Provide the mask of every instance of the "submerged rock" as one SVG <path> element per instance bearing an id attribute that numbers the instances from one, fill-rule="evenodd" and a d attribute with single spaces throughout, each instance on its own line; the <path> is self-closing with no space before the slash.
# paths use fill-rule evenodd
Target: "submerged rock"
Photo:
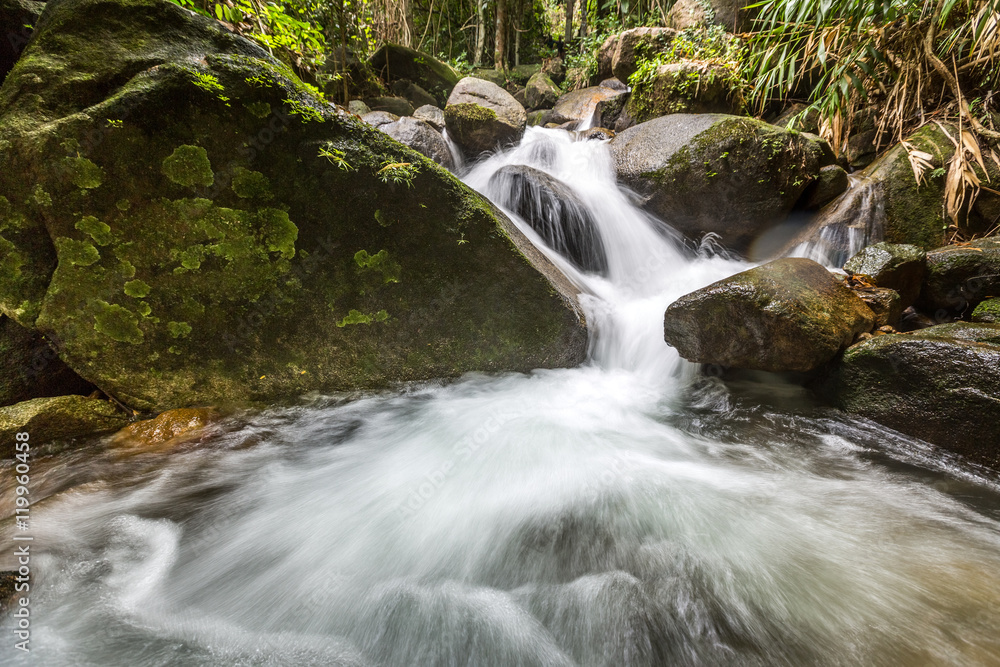
<path id="1" fill-rule="evenodd" d="M 120 429 L 130 421 L 128 416 L 108 401 L 76 395 L 65 396 L 38 398 L 0 408 L 0 457 L 9 458 L 15 450 L 15 435 L 19 432 L 28 432 L 32 447 L 54 441 L 94 435 Z"/>
<path id="2" fill-rule="evenodd" d="M 993 426 L 1000 423 L 1000 326 L 959 322 L 931 327 L 909 334 L 880 336 L 855 345 L 846 351 L 829 387 L 834 400 L 846 411 L 866 417 L 901 432 L 947 448 L 973 460 L 996 468 L 1000 467 L 1000 431 Z"/>
<path id="3" fill-rule="evenodd" d="M 370 59 L 371 66 L 385 80 L 391 82 L 404 79 L 412 82 L 433 96 L 437 105 L 443 106 L 451 92 L 461 77 L 454 69 L 429 54 L 407 47 L 395 44 L 388 43 L 380 47 Z"/>
<path id="4" fill-rule="evenodd" d="M 574 192 L 565 184 L 543 172 L 527 166 L 514 165 L 500 168 L 491 179 L 491 188 L 504 193 L 505 198 L 497 203 L 515 212 L 529 223 L 548 245 L 582 271 L 602 274 L 608 272 L 605 248 L 595 221 Z"/>
<path id="5" fill-rule="evenodd" d="M 415 150 L 449 170 L 454 168 L 454 161 L 447 144 L 441 134 L 435 130 L 427 123 L 412 117 L 403 117 L 392 123 L 381 125 L 379 129 L 391 137 Z"/>
<path id="6" fill-rule="evenodd" d="M 641 194 L 647 209 L 689 237 L 697 239 L 707 232 L 719 234 L 725 244 L 742 252 L 763 231 L 785 219 L 809 182 L 817 176 L 823 162 L 823 146 L 800 133 L 787 131 L 750 118 L 711 114 L 673 114 L 646 122 L 618 133 L 610 144 L 620 182 Z"/>
<path id="7" fill-rule="evenodd" d="M 829 361 L 861 333 L 871 331 L 875 316 L 863 301 L 822 266 L 808 259 L 784 258 L 743 272 L 681 297 L 667 308 L 664 319 L 665 340 L 689 361 L 745 369 L 771 371 L 811 371 Z"/>
<path id="8" fill-rule="evenodd" d="M 888 288 L 898 292 L 904 309 L 913 304 L 917 299 L 926 270 L 926 253 L 921 248 L 911 245 L 881 242 L 866 247 L 846 262 L 843 269 L 850 274 L 866 276 L 871 283 L 883 288 Z"/>
<path id="9" fill-rule="evenodd" d="M 70 368 L 134 410 L 156 411 L 185 406 L 291 400 L 305 392 L 386 386 L 393 382 L 455 376 L 468 371 L 524 370 L 576 364 L 584 358 L 587 336 L 573 302 L 575 291 L 503 214 L 437 164 L 311 94 L 293 74 L 256 45 L 227 31 L 216 22 L 160 0 L 68 0 L 49 6 L 30 46 L 0 91 L 0 161 L 10 173 L 31 174 L 31 179 L 0 179 L 5 261 L 0 269 L 0 310 L 24 326 L 44 333 Z"/>
<path id="10" fill-rule="evenodd" d="M 449 135 L 468 155 L 473 157 L 506 145 L 514 144 L 520 141 L 526 127 L 527 117 L 525 110 L 507 91 L 488 81 L 467 76 L 460 81 L 453 91 L 444 110 L 446 123 Z"/>
<path id="11" fill-rule="evenodd" d="M 985 298 L 1000 294 L 1000 235 L 963 244 L 941 247 L 928 252 L 926 258 L 927 271 L 918 304 L 928 311 L 937 312 L 939 320 L 952 315 L 967 316 Z"/>
<path id="12" fill-rule="evenodd" d="M 219 416 L 217 411 L 211 408 L 181 408 L 164 412 L 154 418 L 131 423 L 116 433 L 111 443 L 114 447 L 129 450 L 136 450 L 144 452 L 161 451 L 179 443 L 192 440 Z"/>

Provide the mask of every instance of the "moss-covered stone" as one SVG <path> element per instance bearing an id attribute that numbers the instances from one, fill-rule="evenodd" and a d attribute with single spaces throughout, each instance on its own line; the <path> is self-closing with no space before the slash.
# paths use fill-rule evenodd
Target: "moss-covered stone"
<path id="1" fill-rule="evenodd" d="M 948 224 L 944 211 L 945 182 L 943 171 L 954 152 L 954 145 L 936 123 L 929 123 L 906 139 L 915 149 L 930 154 L 932 166 L 924 175 L 924 184 L 918 184 L 908 157 L 907 149 L 901 144 L 897 144 L 862 172 L 862 176 L 871 179 L 879 189 L 884 210 L 883 241 L 896 244 L 911 244 L 928 250 L 943 245 Z M 949 131 L 954 137 L 956 130 L 949 127 Z M 935 175 L 934 169 L 942 169 L 939 175 Z"/>
<path id="2" fill-rule="evenodd" d="M 831 395 L 844 410 L 864 416 L 901 432 L 948 448 L 981 463 L 1000 469 L 1000 430 L 989 427 L 1000 422 L 1000 326 L 962 323 L 929 327 L 916 333 L 880 336 L 853 346 L 847 350 L 828 387 Z"/>
<path id="3" fill-rule="evenodd" d="M 823 149 L 820 143 L 800 133 L 786 130 L 750 118 L 712 114 L 675 114 L 651 120 L 619 133 L 610 143 L 620 181 L 645 197 L 645 207 L 691 238 L 697 239 L 707 232 L 717 233 L 726 244 L 738 250 L 745 250 L 758 234 L 785 219 L 806 187 L 818 174 L 823 161 Z"/>
<path id="4" fill-rule="evenodd" d="M 660 66 L 652 77 L 635 85 L 628 99 L 626 109 L 630 116 L 638 123 L 669 114 L 680 113 L 715 113 L 738 114 L 742 112 L 744 104 L 735 74 L 732 69 L 723 65 L 706 64 L 690 62 L 677 62 Z"/>
<path id="5" fill-rule="evenodd" d="M 443 106 L 452 90 L 461 77 L 454 69 L 430 55 L 401 45 L 386 43 L 370 59 L 371 67 L 387 81 L 406 79 L 415 83 L 435 97 L 439 106 Z"/>
<path id="6" fill-rule="evenodd" d="M 994 236 L 966 244 L 940 247 L 927 252 L 927 272 L 918 302 L 924 309 L 935 313 L 940 320 L 950 316 L 968 317 L 979 303 L 988 297 L 1000 294 L 1000 237 Z"/>
<path id="7" fill-rule="evenodd" d="M 504 90 L 491 82 L 467 76 L 457 84 L 449 98 L 444 111 L 445 121 L 449 135 L 470 158 L 498 147 L 515 143 L 520 140 L 526 126 L 527 117 L 523 106 Z"/>
<path id="8" fill-rule="evenodd" d="M 971 318 L 971 322 L 982 323 L 1000 323 L 1000 298 L 992 298 L 981 302 L 973 311 Z"/>
<path id="9" fill-rule="evenodd" d="M 76 395 L 37 398 L 0 409 L 0 457 L 7 458 L 14 452 L 15 434 L 28 431 L 33 448 L 57 440 L 65 440 L 117 430 L 128 424 L 130 418 L 108 401 Z"/>
<path id="10" fill-rule="evenodd" d="M 4 29 L 3 39 L 0 39 L 0 84 L 14 66 L 31 37 L 33 27 L 45 6 L 44 2 L 36 2 L 32 0 L 0 0 L 0 24 Z"/>
<path id="11" fill-rule="evenodd" d="M 875 316 L 864 302 L 820 265 L 808 259 L 785 258 L 745 271 L 684 296 L 669 306 L 664 316 L 665 340 L 687 360 L 736 368 L 769 371 L 812 371 L 830 360 L 859 334 L 871 330 Z"/>
<path id="12" fill-rule="evenodd" d="M 291 398 L 308 391 L 387 386 L 393 382 L 453 376 L 472 370 L 518 370 L 576 364 L 585 356 L 586 335 L 572 303 L 573 290 L 501 213 L 439 166 L 320 99 L 257 46 L 165 0 L 64 0 L 48 9 L 32 43 L 0 92 L 0 160 L 11 173 L 31 173 L 33 179 L 0 179 L 0 311 L 60 342 L 59 353 L 68 365 L 134 410 L 157 410 L 200 404 L 267 402 Z M 82 189 L 62 159 L 83 157 L 103 174 L 101 186 Z M 409 184 L 383 181 L 386 166 L 415 165 Z"/>
<path id="13" fill-rule="evenodd" d="M 90 393 L 95 388 L 68 368 L 58 357 L 57 353 L 38 332 L 28 330 L 7 317 L 0 316 L 0 359 L 4 360 L 0 368 L 0 407 L 35 398 L 54 396 L 71 393 Z"/>

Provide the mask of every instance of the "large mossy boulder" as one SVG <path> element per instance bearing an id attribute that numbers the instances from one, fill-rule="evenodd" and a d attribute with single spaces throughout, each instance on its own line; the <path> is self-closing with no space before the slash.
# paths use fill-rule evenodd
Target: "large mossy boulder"
<path id="1" fill-rule="evenodd" d="M 520 370 L 577 364 L 585 355 L 586 335 L 560 276 L 500 212 L 441 167 L 334 106 L 321 101 L 267 53 L 213 21 L 161 0 L 63 0 L 46 8 L 32 42 L 0 91 L 0 194 L 3 213 L 0 223 L 0 310 L 26 327 L 42 332 L 71 369 L 129 407 L 146 412 L 187 406 L 291 399 L 306 391 L 385 386 L 397 381 L 453 376 L 472 370 Z"/>
<path id="2" fill-rule="evenodd" d="M 457 84 L 448 99 L 444 112 L 449 135 L 470 158 L 497 148 L 519 142 L 526 127 L 527 115 L 523 106 L 501 87 L 491 82 L 473 77 L 465 77 Z"/>
<path id="3" fill-rule="evenodd" d="M 670 9 L 667 18 L 667 24 L 678 30 L 707 27 L 711 25 L 718 25 L 731 32 L 746 32 L 752 29 L 755 15 L 756 0 L 677 0 Z"/>
<path id="4" fill-rule="evenodd" d="M 708 232 L 717 233 L 727 245 L 742 252 L 763 231 L 785 219 L 806 187 L 818 174 L 824 163 L 824 151 L 820 142 L 797 132 L 785 130 L 751 118 L 711 114 L 674 114 L 648 121 L 619 133 L 610 143 L 620 182 L 639 193 L 646 208 L 689 237 L 698 238 Z"/>
<path id="5" fill-rule="evenodd" d="M 546 244 L 568 260 L 581 271 L 604 274 L 608 268 L 605 247 L 596 223 L 588 209 L 571 188 L 557 179 L 539 170 L 523 165 L 508 165 L 498 170 L 490 179 L 491 190 L 503 193 L 502 199 L 497 202 L 522 217 L 541 237 Z"/>
<path id="6" fill-rule="evenodd" d="M 872 330 L 875 316 L 863 301 L 822 266 L 808 259 L 786 257 L 743 272 L 681 297 L 667 308 L 664 318 L 665 340 L 689 361 L 750 370 L 808 372 L 829 361 L 860 334 Z"/>
<path id="7" fill-rule="evenodd" d="M 864 248 L 845 263 L 844 270 L 850 274 L 864 276 L 870 282 L 876 286 L 893 290 L 900 294 L 903 309 L 916 302 L 926 270 L 926 252 L 917 246 L 880 242 Z"/>
<path id="8" fill-rule="evenodd" d="M 929 251 L 926 256 L 927 272 L 918 303 L 926 310 L 936 313 L 940 319 L 950 316 L 968 316 L 983 299 L 1000 294 L 1000 236 L 994 236 L 959 245 L 946 246 Z"/>
<path id="9" fill-rule="evenodd" d="M 615 37 L 614 42 L 606 42 L 608 51 L 610 55 L 610 68 L 608 73 L 601 72 L 602 79 L 612 75 L 623 82 L 627 82 L 631 76 L 637 69 L 641 60 L 651 58 L 657 54 L 668 51 L 678 32 L 670 28 L 658 27 L 638 27 L 624 31 Z"/>
<path id="10" fill-rule="evenodd" d="M 117 430 L 129 424 L 130 416 L 106 400 L 75 395 L 39 398 L 0 408 L 0 457 L 9 458 L 15 450 L 15 435 L 20 432 L 28 432 L 32 446 L 38 446 L 54 441 L 88 436 Z"/>
<path id="11" fill-rule="evenodd" d="M 453 88 L 461 78 L 460 74 L 451 67 L 428 54 L 411 48 L 395 44 L 386 43 L 371 56 L 370 63 L 373 69 L 386 81 L 393 82 L 400 80 L 409 80 L 434 97 L 438 105 L 444 105 Z"/>
<path id="12" fill-rule="evenodd" d="M 32 0 L 0 0 L 0 84 L 13 67 L 30 39 L 33 27 L 45 6 L 43 2 L 36 2 Z"/>
<path id="13" fill-rule="evenodd" d="M 526 85 L 525 97 L 528 109 L 534 110 L 544 108 L 552 108 L 560 96 L 560 91 L 558 87 L 550 77 L 542 72 L 538 72 L 529 79 Z"/>
<path id="14" fill-rule="evenodd" d="M 0 368 L 0 406 L 5 406 L 35 398 L 57 396 L 67 394 L 90 394 L 95 387 L 81 378 L 64 364 L 53 349 L 39 332 L 27 329 L 8 317 L 0 315 L 0 359 L 4 360 Z"/>
<path id="15" fill-rule="evenodd" d="M 669 114 L 680 113 L 714 113 L 739 114 L 744 106 L 733 71 L 724 65 L 686 61 L 660 65 L 649 79 L 636 84 L 628 100 L 627 112 L 638 123 Z"/>
<path id="16" fill-rule="evenodd" d="M 879 336 L 853 346 L 845 352 L 829 387 L 832 397 L 846 411 L 866 417 L 901 432 L 950 449 L 980 463 L 1000 468 L 1000 396 L 1000 326 L 960 322 L 931 327 L 909 334 Z"/>
<path id="17" fill-rule="evenodd" d="M 923 183 L 918 185 L 905 145 L 896 144 L 863 171 L 861 176 L 868 177 L 875 184 L 884 212 L 882 240 L 890 243 L 915 245 L 927 250 L 944 244 L 947 222 L 943 210 L 945 190 L 945 178 L 933 174 L 934 169 L 945 168 L 954 152 L 954 145 L 935 122 L 921 128 L 906 140 L 912 147 L 931 156 L 932 167 L 925 173 Z M 954 135 L 954 128 L 947 128 Z"/>

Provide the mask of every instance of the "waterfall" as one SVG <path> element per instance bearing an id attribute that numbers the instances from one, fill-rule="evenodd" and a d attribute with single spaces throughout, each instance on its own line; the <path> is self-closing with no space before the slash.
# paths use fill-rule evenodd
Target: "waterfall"
<path id="1" fill-rule="evenodd" d="M 552 666 L 997 664 L 1000 659 L 1000 488 L 981 473 L 916 441 L 815 405 L 803 389 L 775 382 L 724 383 L 683 361 L 662 340 L 665 307 L 680 295 L 747 267 L 714 251 L 711 241 L 691 250 L 666 225 L 637 209 L 617 186 L 606 144 L 558 131 L 529 129 L 520 145 L 469 167 L 465 181 L 505 207 L 516 223 L 578 287 L 591 331 L 591 361 L 579 368 L 465 377 L 368 395 L 309 396 L 297 405 L 234 415 L 185 445 L 121 452 L 107 439 L 33 462 L 31 655 L 5 648 L 3 665 L 341 666 Z M 498 171 L 515 166 L 534 170 L 573 204 L 511 190 Z M 545 226 L 557 220 L 590 230 L 588 242 L 574 247 Z M 600 242 L 605 262 L 575 264 L 551 246 L 587 255 Z M 12 474 L 1 476 L 0 498 L 10 499 Z M 0 634 L 13 644 L 14 619 L 7 616 Z M 0 538 L 13 545 L 11 520 L 0 524 Z M 0 570 L 17 567 L 7 551 L 0 555 Z"/>

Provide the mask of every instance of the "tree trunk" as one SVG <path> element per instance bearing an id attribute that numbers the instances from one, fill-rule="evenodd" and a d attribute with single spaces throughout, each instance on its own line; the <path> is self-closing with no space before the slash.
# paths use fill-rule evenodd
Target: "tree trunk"
<path id="1" fill-rule="evenodd" d="M 502 70 L 506 69 L 506 40 L 507 18 L 507 0 L 496 0 L 496 27 L 495 70 Z"/>
<path id="2" fill-rule="evenodd" d="M 481 67 L 485 43 L 485 10 L 486 0 L 477 0 L 477 22 L 476 33 L 477 37 L 473 62 L 474 66 Z"/>
<path id="3" fill-rule="evenodd" d="M 588 25 L 588 17 L 587 0 L 580 0 L 580 16 L 581 20 L 579 34 L 581 38 L 586 36 Z"/>
<path id="4" fill-rule="evenodd" d="M 575 0 L 566 0 L 565 11 L 565 19 L 564 42 L 566 48 L 568 51 L 569 44 L 573 39 L 573 16 Z"/>
<path id="5" fill-rule="evenodd" d="M 411 0 L 402 0 L 401 6 L 402 20 L 403 21 L 401 42 L 403 46 L 409 47 L 413 46 L 412 41 L 414 30 L 413 23 L 412 4 Z"/>

